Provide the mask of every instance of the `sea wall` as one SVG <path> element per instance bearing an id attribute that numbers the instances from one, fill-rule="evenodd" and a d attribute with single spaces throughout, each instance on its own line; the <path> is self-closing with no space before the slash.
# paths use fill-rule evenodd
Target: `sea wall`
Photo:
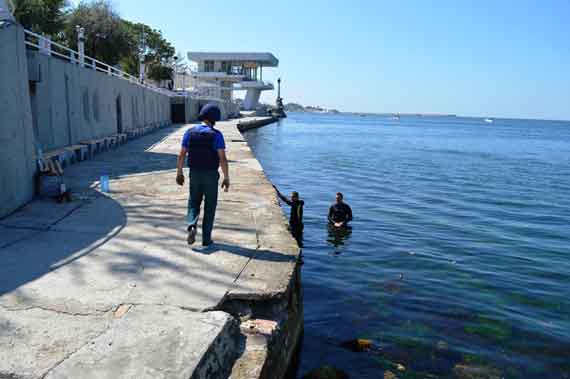
<path id="1" fill-rule="evenodd" d="M 244 120 L 240 120 L 237 125 L 237 127 L 240 132 L 244 132 L 250 130 L 262 127 L 278 121 L 278 119 L 269 115 L 268 117 L 252 117 Z"/>
<path id="2" fill-rule="evenodd" d="M 32 158 L 34 150 L 34 143 L 32 127 L 32 120 L 27 77 L 27 64 L 23 29 L 12 23 L 0 25 L 0 168 L 0 217 L 7 215 L 18 207 L 31 199 L 33 195 L 33 182 L 34 166 Z"/>
<path id="3" fill-rule="evenodd" d="M 69 204 L 37 199 L 0 221 L 0 318 L 6 326 L 0 336 L 0 378 L 138 378 L 277 379 L 286 378 L 298 351 L 303 329 L 303 315 L 300 250 L 287 229 L 287 222 L 272 186 L 237 127 L 237 120 L 217 123 L 217 128 L 224 134 L 231 172 L 231 190 L 219 193 L 213 238 L 215 243 L 208 248 L 202 248 L 200 230 L 195 245 L 187 245 L 187 233 L 183 225 L 186 218 L 188 187 L 176 186 L 176 160 L 180 142 L 189 125 L 177 125 L 160 129 L 67 168 L 66 177 L 77 196 Z M 99 192 L 101 172 L 109 175 L 109 192 Z"/>
<path id="4" fill-rule="evenodd" d="M 121 133 L 144 127 L 170 123 L 170 97 L 122 79 L 51 56 L 44 55 L 37 51 L 27 50 L 30 85 L 30 94 L 34 128 L 37 141 L 43 150 L 51 150 L 74 144 L 80 141 Z"/>
<path id="5" fill-rule="evenodd" d="M 34 192 L 33 178 L 36 172 L 36 151 L 46 152 L 77 144 L 82 141 L 166 125 L 171 123 L 171 97 L 165 94 L 54 56 L 43 54 L 36 50 L 26 49 L 24 29 L 16 23 L 8 22 L 0 25 L 0 44 L 2 51 L 0 59 L 0 141 L 3 147 L 0 151 L 0 219 L 32 199 Z M 187 101 L 192 115 L 197 115 L 197 101 Z"/>
<path id="6" fill-rule="evenodd" d="M 240 356 L 233 365 L 232 372 L 232 379 L 285 379 L 296 378 L 304 326 L 301 272 L 302 261 L 298 260 L 294 268 L 293 274 L 285 285 L 287 290 L 271 298 L 250 298 L 245 297 L 224 301 L 219 309 L 231 314 L 240 321 L 241 344 Z"/>
<path id="7" fill-rule="evenodd" d="M 172 110 L 174 115 L 172 119 L 178 119 L 177 122 L 183 122 L 190 123 L 198 120 L 199 112 L 204 105 L 211 103 L 218 105 L 221 111 L 221 120 L 226 120 L 239 116 L 239 108 L 235 103 L 228 101 L 224 101 L 211 99 L 195 98 L 188 96 L 175 96 L 170 99 L 173 106 Z M 182 112 L 183 109 L 184 114 L 183 116 L 177 112 Z"/>

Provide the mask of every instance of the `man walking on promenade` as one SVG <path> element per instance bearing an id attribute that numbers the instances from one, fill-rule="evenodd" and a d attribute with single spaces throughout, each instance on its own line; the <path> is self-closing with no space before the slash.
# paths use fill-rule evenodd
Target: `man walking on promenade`
<path id="1" fill-rule="evenodd" d="M 278 197 L 291 207 L 289 225 L 290 231 L 293 236 L 297 242 L 299 247 L 303 247 L 303 231 L 304 227 L 303 220 L 303 211 L 304 201 L 299 199 L 299 194 L 295 191 L 292 192 L 290 199 L 285 196 L 279 191 L 275 185 L 272 186 L 276 190 Z"/>
<path id="2" fill-rule="evenodd" d="M 188 155 L 189 178 L 190 182 L 187 219 L 188 227 L 188 244 L 194 244 L 201 204 L 204 198 L 204 214 L 202 222 L 202 246 L 208 246 L 212 244 L 211 234 L 214 222 L 218 195 L 218 181 L 220 176 L 218 170 L 220 165 L 224 176 L 221 186 L 227 192 L 230 186 L 228 164 L 225 152 L 225 143 L 223 135 L 220 131 L 214 128 L 215 123 L 221 119 L 221 112 L 218 106 L 210 103 L 204 106 L 200 112 L 199 118 L 203 123 L 187 130 L 183 137 L 181 149 L 178 158 L 176 183 L 183 186 L 184 182 L 183 166 L 186 156 Z"/>

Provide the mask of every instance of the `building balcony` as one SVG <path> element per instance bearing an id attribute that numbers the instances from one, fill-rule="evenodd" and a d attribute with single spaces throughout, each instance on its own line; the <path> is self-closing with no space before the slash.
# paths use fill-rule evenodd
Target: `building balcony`
<path id="1" fill-rule="evenodd" d="M 244 80 L 246 76 L 242 74 L 238 74 L 223 72 L 204 72 L 192 71 L 191 74 L 193 78 L 200 79 L 208 79 L 213 80 L 215 79 L 223 81 L 236 82 L 240 82 Z"/>
<path id="2" fill-rule="evenodd" d="M 235 88 L 235 90 L 246 90 L 250 89 L 267 90 L 273 90 L 274 88 L 273 84 L 269 82 L 266 82 L 258 80 L 251 80 L 247 81 L 243 81 L 238 84 Z"/>

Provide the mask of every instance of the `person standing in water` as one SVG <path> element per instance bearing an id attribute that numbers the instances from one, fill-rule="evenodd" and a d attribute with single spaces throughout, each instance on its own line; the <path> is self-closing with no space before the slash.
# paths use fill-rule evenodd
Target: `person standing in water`
<path id="1" fill-rule="evenodd" d="M 290 231 L 293 236 L 297 242 L 299 247 L 303 247 L 303 231 L 304 227 L 303 220 L 303 211 L 304 201 L 299 199 L 299 195 L 297 191 L 292 191 L 290 199 L 285 196 L 273 185 L 273 187 L 276 191 L 278 197 L 291 207 L 289 225 Z"/>
<path id="2" fill-rule="evenodd" d="M 211 234 L 213 228 L 218 196 L 218 183 L 220 176 L 218 170 L 221 165 L 224 176 L 221 186 L 227 193 L 230 183 L 227 158 L 225 152 L 225 143 L 223 135 L 220 131 L 214 128 L 215 123 L 221 119 L 221 111 L 217 105 L 211 103 L 204 106 L 200 111 L 199 118 L 203 123 L 187 130 L 183 137 L 181 149 L 178 158 L 176 183 L 182 186 L 185 180 L 183 172 L 184 161 L 188 154 L 189 180 L 190 178 L 187 221 L 188 225 L 187 229 L 188 233 L 187 242 L 192 245 L 195 240 L 201 204 L 204 198 L 204 214 L 202 222 L 202 246 L 208 246 L 212 244 Z"/>
<path id="3" fill-rule="evenodd" d="M 349 205 L 343 201 L 343 195 L 341 192 L 337 192 L 336 197 L 336 202 L 330 207 L 328 217 L 329 224 L 337 228 L 347 227 L 349 222 L 352 221 L 352 211 Z"/>

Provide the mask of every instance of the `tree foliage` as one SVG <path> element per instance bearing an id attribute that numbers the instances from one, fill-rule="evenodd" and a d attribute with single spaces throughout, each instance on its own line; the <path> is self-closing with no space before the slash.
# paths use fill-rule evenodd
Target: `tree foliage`
<path id="1" fill-rule="evenodd" d="M 85 45 L 85 54 L 113 66 L 120 64 L 121 68 L 135 76 L 139 76 L 139 56 L 142 55 L 146 68 L 147 77 L 158 81 L 172 79 L 175 49 L 162 35 L 161 31 L 142 23 L 135 23 L 122 19 L 113 8 L 109 0 L 83 0 L 74 8 L 70 8 L 66 0 L 12 0 L 15 7 L 14 16 L 25 27 L 35 32 L 48 35 L 73 49 L 77 49 L 77 26 L 84 28 Z"/>
<path id="2" fill-rule="evenodd" d="M 77 7 L 70 12 L 66 20 L 64 33 L 69 44 L 73 49 L 77 49 L 77 33 L 76 26 L 80 26 L 84 28 L 85 34 L 85 54 L 111 65 L 116 65 L 123 57 L 136 54 L 136 46 L 131 38 L 125 23 L 114 10 L 109 2 L 104 0 L 97 0 L 90 2 L 86 2 L 82 1 Z"/>
<path id="3" fill-rule="evenodd" d="M 121 61 L 121 65 L 125 68 L 127 72 L 138 75 L 139 71 L 139 54 L 143 56 L 143 60 L 147 67 L 147 76 L 152 79 L 157 80 L 164 80 L 171 79 L 172 75 L 171 63 L 175 53 L 175 49 L 162 35 L 161 31 L 154 29 L 143 23 L 135 23 L 127 21 L 123 21 L 128 31 L 131 40 L 136 46 L 136 53 L 126 57 Z"/>
<path id="4" fill-rule="evenodd" d="M 63 31 L 65 22 L 65 18 L 67 14 L 68 4 L 66 0 L 12 0 L 14 8 L 13 13 L 16 20 L 26 28 L 40 34 L 44 34 L 52 37 L 58 39 Z"/>

